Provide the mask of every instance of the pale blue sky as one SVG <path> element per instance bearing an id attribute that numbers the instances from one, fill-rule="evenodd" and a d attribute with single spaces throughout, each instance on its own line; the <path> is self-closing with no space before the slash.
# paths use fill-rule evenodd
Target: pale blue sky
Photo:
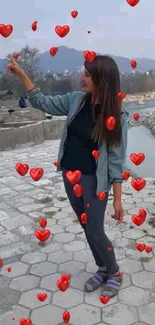
<path id="1" fill-rule="evenodd" d="M 2 1 L 0 8 L 0 24 L 12 24 L 14 27 L 14 31 L 11 36 L 6 39 L 0 36 L 0 58 L 2 58 L 11 52 L 18 51 L 26 44 L 37 47 L 42 53 L 54 46 L 64 45 L 81 50 L 93 50 L 97 52 L 119 55 L 131 58 L 137 57 L 146 57 L 155 58 L 155 0 L 140 0 L 140 3 L 134 8 L 130 7 L 125 0 L 76 0 L 54 0 L 15 0 L 10 2 L 8 7 L 8 1 Z M 70 33 L 63 39 L 56 35 L 54 29 L 56 25 L 63 25 L 68 24 L 71 29 Z M 34 20 L 38 20 L 38 31 L 33 33 L 30 26 Z M 79 14 L 77 18 L 73 19 L 70 14 L 72 10 L 78 10 Z M 87 34 L 87 30 L 92 30 L 91 34 Z"/>

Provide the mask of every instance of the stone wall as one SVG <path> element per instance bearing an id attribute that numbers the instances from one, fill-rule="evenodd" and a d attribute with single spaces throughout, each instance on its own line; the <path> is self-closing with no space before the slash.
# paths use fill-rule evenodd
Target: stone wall
<path id="1" fill-rule="evenodd" d="M 41 111 L 31 107 L 29 107 L 26 109 L 20 109 L 17 105 L 17 101 L 12 102 L 12 100 L 8 101 L 4 101 L 4 106 L 1 100 L 0 105 L 1 103 L 0 110 L 0 151 L 8 149 L 16 148 L 23 145 L 34 144 L 38 144 L 46 140 L 58 139 L 60 138 L 65 119 L 65 117 L 53 117 L 52 120 L 46 120 L 45 113 L 41 112 Z M 129 123 L 130 126 L 136 126 L 143 125 L 149 129 L 155 137 L 155 109 L 153 109 L 152 112 L 146 113 L 142 115 L 138 121 L 130 120 Z M 22 125 L 26 122 L 25 126 L 16 127 L 10 126 L 12 122 Z M 7 110 L 11 108 L 16 110 L 12 113 L 11 117 Z M 7 124 L 10 123 L 9 127 L 4 126 Z"/>
<path id="2" fill-rule="evenodd" d="M 28 107 L 24 109 L 19 108 L 18 104 L 18 100 L 14 100 L 12 99 L 10 100 L 0 100 L 0 122 L 3 123 L 1 122 L 8 123 L 6 122 L 25 121 L 30 121 L 30 120 L 34 121 L 38 121 L 45 120 L 46 118 L 45 113 L 41 111 L 30 106 L 29 102 L 26 100 Z M 11 118 L 10 115 L 10 114 L 8 111 L 9 109 L 13 109 L 15 111 L 11 114 Z"/>
<path id="3" fill-rule="evenodd" d="M 13 108 L 11 109 L 15 109 L 15 112 L 12 113 L 10 117 L 10 113 L 8 112 L 8 108 L 6 109 L 7 108 L 0 109 L 0 123 L 14 122 L 19 121 L 19 122 L 26 121 L 30 121 L 30 120 L 34 121 L 38 121 L 45 120 L 46 118 L 45 113 L 41 111 L 34 108 L 29 107 L 25 109 L 20 109 L 11 107 Z"/>
<path id="4" fill-rule="evenodd" d="M 65 121 L 65 117 L 60 119 L 59 118 L 55 119 L 42 121 L 32 124 L 28 124 L 24 126 L 18 127 L 0 128 L 0 151 L 12 149 L 21 147 L 24 145 L 33 145 L 42 143 L 44 140 L 48 140 L 59 139 L 61 136 L 63 128 Z"/>
<path id="5" fill-rule="evenodd" d="M 43 112 L 30 106 L 29 105 L 26 109 L 22 109 L 18 107 L 18 100 L 8 100 L 0 101 L 0 151 L 10 149 L 17 148 L 24 145 L 30 145 L 42 143 L 45 140 L 59 139 L 61 136 L 63 125 L 64 125 L 65 117 L 57 118 L 50 116 L 52 119 L 46 119 L 48 114 L 46 114 Z M 14 109 L 10 117 L 9 109 Z M 26 100 L 27 104 L 30 103 Z"/>

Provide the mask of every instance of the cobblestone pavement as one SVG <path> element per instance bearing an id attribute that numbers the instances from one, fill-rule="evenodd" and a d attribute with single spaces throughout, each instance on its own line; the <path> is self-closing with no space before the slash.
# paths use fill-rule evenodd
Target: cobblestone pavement
<path id="1" fill-rule="evenodd" d="M 154 325 L 155 311 L 155 260 L 154 253 L 139 252 L 135 247 L 136 242 L 144 243 L 151 246 L 155 249 L 155 186 L 152 180 L 147 180 L 146 188 L 138 193 L 131 188 L 130 182 L 125 182 L 123 186 L 123 201 L 125 212 L 124 222 L 120 226 L 116 226 L 114 221 L 110 218 L 112 211 L 112 195 L 109 200 L 106 216 L 106 231 L 114 245 L 120 269 L 124 274 L 124 280 L 119 295 L 104 305 L 99 301 L 100 291 L 90 294 L 84 294 L 83 289 L 84 283 L 96 269 L 91 253 L 87 245 L 84 235 L 68 202 L 64 189 L 61 174 L 55 172 L 56 167 L 52 164 L 56 159 L 59 141 L 47 141 L 40 145 L 9 151 L 1 152 L 0 157 L 0 257 L 3 261 L 3 266 L 0 270 L 0 325 L 18 325 L 20 318 L 31 319 L 34 325 L 63 325 L 62 316 L 64 310 L 69 310 L 71 317 L 69 325 L 132 325 Z M 40 181 L 34 182 L 28 174 L 23 177 L 19 176 L 15 170 L 15 164 L 20 162 L 27 163 L 31 168 L 38 167 L 44 167 L 44 175 Z M 42 217 L 48 220 L 47 228 L 53 233 L 46 243 L 40 243 L 34 235 L 34 230 L 40 228 L 37 221 Z M 63 293 L 57 289 L 56 282 L 62 273 L 68 273 L 72 275 L 69 289 Z M 133 224 L 130 215 L 138 213 L 139 208 L 145 208 L 148 212 L 145 223 L 139 227 Z M 35 295 L 40 292 L 49 294 L 45 302 L 40 302 Z M 6 271 L 11 266 L 11 272 Z"/>

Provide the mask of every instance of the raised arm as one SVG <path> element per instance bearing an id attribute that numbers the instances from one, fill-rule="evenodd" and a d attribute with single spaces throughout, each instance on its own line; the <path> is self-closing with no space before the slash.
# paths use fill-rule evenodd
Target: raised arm
<path id="1" fill-rule="evenodd" d="M 64 116 L 68 115 L 71 97 L 72 97 L 71 93 L 68 93 L 64 95 L 48 96 L 43 95 L 38 87 L 37 89 L 28 76 L 20 67 L 16 61 L 13 57 L 10 57 L 11 61 L 11 62 L 8 66 L 8 70 L 12 73 L 16 74 L 27 91 L 28 93 L 27 97 L 30 103 L 33 107 L 41 110 L 45 112 L 46 113 L 57 116 Z"/>
<path id="2" fill-rule="evenodd" d="M 50 96 L 48 95 L 46 96 L 41 93 L 39 88 L 34 88 L 34 89 L 28 92 L 27 97 L 32 107 L 39 109 L 44 112 L 52 115 L 59 116 L 66 116 L 68 115 L 70 103 L 71 93 L 69 93 L 62 95 Z"/>

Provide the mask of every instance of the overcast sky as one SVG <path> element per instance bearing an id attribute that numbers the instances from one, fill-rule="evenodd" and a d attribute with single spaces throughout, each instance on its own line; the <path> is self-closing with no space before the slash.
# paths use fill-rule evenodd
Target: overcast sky
<path id="1" fill-rule="evenodd" d="M 155 58 L 155 0 L 140 0 L 139 4 L 135 7 L 130 7 L 125 0 L 59 0 L 15 0 L 11 1 L 1 1 L 0 10 L 0 24 L 12 24 L 14 28 L 12 35 L 6 39 L 0 36 L 0 58 L 5 57 L 9 52 L 18 51 L 26 44 L 37 47 L 42 53 L 54 46 L 58 46 L 63 45 L 81 50 L 93 50 L 102 53 L 119 55 L 131 58 L 138 57 L 144 57 Z M 54 29 L 56 25 L 64 25 L 69 24 L 71 29 L 70 33 L 63 39 L 56 35 Z M 38 29 L 36 33 L 31 30 L 31 23 L 36 20 L 38 21 Z M 72 10 L 78 10 L 79 14 L 77 18 L 73 19 L 70 14 Z M 91 34 L 87 34 L 87 30 L 91 30 Z"/>

